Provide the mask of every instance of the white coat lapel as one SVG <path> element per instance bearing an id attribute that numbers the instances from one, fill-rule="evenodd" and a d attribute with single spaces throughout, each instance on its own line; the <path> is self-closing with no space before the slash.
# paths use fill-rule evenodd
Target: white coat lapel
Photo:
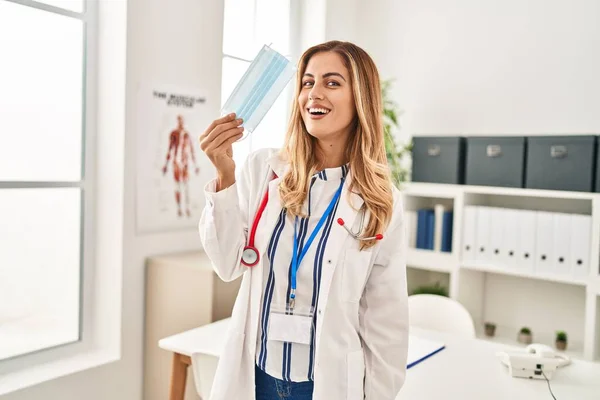
<path id="1" fill-rule="evenodd" d="M 282 207 L 279 195 L 279 185 L 286 170 L 286 165 L 277 153 L 267 160 L 268 170 L 268 202 L 263 215 L 262 220 L 257 228 L 256 241 L 257 248 L 261 257 L 266 255 L 267 248 L 270 241 L 271 235 L 280 215 Z M 273 172 L 278 176 L 273 179 Z"/>
<path id="2" fill-rule="evenodd" d="M 333 224 L 324 254 L 321 281 L 318 304 L 319 304 L 319 310 L 324 310 L 327 303 L 331 285 L 335 269 L 341 260 L 346 240 L 354 240 L 342 225 L 337 224 L 338 218 L 342 218 L 346 226 L 356 233 L 359 227 L 354 225 L 360 224 L 360 220 L 357 221 L 358 211 L 365 201 L 356 193 L 350 193 L 348 189 L 351 182 L 350 174 L 346 179 Z M 322 324 L 318 322 L 316 334 L 316 341 L 318 345 L 321 332 Z"/>
<path id="3" fill-rule="evenodd" d="M 256 345 L 256 337 L 260 315 L 264 273 L 263 269 L 265 265 L 264 261 L 267 256 L 267 250 L 273 230 L 278 220 L 281 209 L 281 204 L 278 191 L 278 187 L 285 170 L 284 166 L 278 155 L 274 155 L 267 160 L 267 170 L 261 170 L 261 179 L 266 180 L 266 184 L 261 189 L 259 204 L 261 203 L 264 196 L 265 191 L 268 190 L 268 201 L 257 227 L 255 238 L 255 245 L 260 255 L 261 260 L 253 269 L 252 277 L 250 315 L 251 313 L 250 347 L 255 353 Z M 273 172 L 277 173 L 277 178 L 273 179 Z M 252 211 L 256 214 L 256 209 Z"/>

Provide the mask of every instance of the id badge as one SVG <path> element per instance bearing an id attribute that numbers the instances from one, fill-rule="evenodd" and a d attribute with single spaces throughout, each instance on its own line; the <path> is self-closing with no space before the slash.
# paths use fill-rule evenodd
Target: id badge
<path id="1" fill-rule="evenodd" d="M 283 312 L 272 311 L 269 318 L 269 327 L 268 336 L 269 340 L 273 340 L 277 341 L 303 344 L 307 345 L 311 343 L 311 332 L 313 324 L 313 320 L 312 313 L 302 313 L 294 312 L 294 314 L 287 314 Z"/>

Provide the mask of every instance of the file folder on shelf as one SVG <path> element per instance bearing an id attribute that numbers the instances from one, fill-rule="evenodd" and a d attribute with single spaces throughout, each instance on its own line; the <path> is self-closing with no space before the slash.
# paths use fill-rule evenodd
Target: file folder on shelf
<path id="1" fill-rule="evenodd" d="M 445 210 L 444 206 L 440 204 L 436 204 L 434 208 L 434 237 L 433 250 L 438 252 L 441 251 L 442 243 L 443 221 Z"/>
<path id="2" fill-rule="evenodd" d="M 406 231 L 408 243 L 409 248 L 416 248 L 417 226 L 417 211 L 406 211 L 406 224 L 407 228 Z"/>
<path id="3" fill-rule="evenodd" d="M 490 259 L 490 235 L 491 215 L 491 211 L 490 207 L 478 206 L 476 216 L 476 246 L 475 259 L 479 262 L 484 263 L 488 263 Z"/>
<path id="4" fill-rule="evenodd" d="M 475 260 L 476 250 L 476 226 L 477 206 L 468 205 L 464 207 L 463 234 L 462 259 L 466 261 L 471 261 Z"/>
<path id="5" fill-rule="evenodd" d="M 453 211 L 450 210 L 443 213 L 443 222 L 441 244 L 441 252 L 452 252 L 452 244 L 453 222 Z"/>
<path id="6" fill-rule="evenodd" d="M 495 266 L 503 265 L 505 259 L 503 254 L 504 252 L 504 240 L 507 209 L 493 207 L 489 209 L 490 214 L 489 237 L 489 244 L 488 261 Z"/>
<path id="7" fill-rule="evenodd" d="M 513 210 L 516 214 L 518 229 L 517 228 L 514 235 L 517 239 L 517 252 L 516 265 L 518 269 L 524 272 L 533 272 L 536 260 L 536 230 L 537 212 L 530 210 Z"/>
<path id="8" fill-rule="evenodd" d="M 428 249 L 428 244 L 429 222 L 429 215 L 431 210 L 427 209 L 419 209 L 417 212 L 417 227 L 416 248 L 421 249 Z"/>
<path id="9" fill-rule="evenodd" d="M 520 210 L 506 209 L 504 216 L 503 238 L 502 247 L 502 253 L 501 258 L 502 264 L 508 268 L 515 269 L 519 269 L 518 248 L 519 245 L 518 240 L 518 232 L 521 228 L 520 214 Z"/>
<path id="10" fill-rule="evenodd" d="M 536 242 L 536 251 L 535 272 L 540 274 L 553 273 L 553 267 L 554 251 L 553 253 L 554 237 L 553 233 L 554 225 L 554 213 L 542 211 L 538 211 L 536 217 L 536 230 L 535 234 Z"/>
<path id="11" fill-rule="evenodd" d="M 553 258 L 551 265 L 551 272 L 560 275 L 569 275 L 571 271 L 570 252 L 570 238 L 571 218 L 571 214 L 559 213 L 553 213 L 553 253 L 554 251 Z"/>
<path id="12" fill-rule="evenodd" d="M 570 243 L 571 255 L 570 260 L 571 268 L 570 268 L 572 276 L 583 278 L 587 277 L 590 272 L 590 261 L 592 218 L 590 215 L 580 215 L 574 214 L 571 216 Z"/>

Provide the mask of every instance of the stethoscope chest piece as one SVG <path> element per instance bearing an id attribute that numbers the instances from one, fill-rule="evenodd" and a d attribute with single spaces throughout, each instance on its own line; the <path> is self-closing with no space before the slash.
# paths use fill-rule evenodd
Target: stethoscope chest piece
<path id="1" fill-rule="evenodd" d="M 251 246 L 246 246 L 243 251 L 242 256 L 242 263 L 247 266 L 251 267 L 257 264 L 259 260 L 259 256 L 258 251 L 255 247 Z"/>

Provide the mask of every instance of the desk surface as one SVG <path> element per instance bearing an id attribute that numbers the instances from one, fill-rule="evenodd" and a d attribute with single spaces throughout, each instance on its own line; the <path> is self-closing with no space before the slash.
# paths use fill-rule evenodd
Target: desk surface
<path id="1" fill-rule="evenodd" d="M 438 332 L 411 328 L 411 334 L 416 336 L 444 342 L 446 348 L 432 357 L 408 370 L 406 382 L 396 400 L 421 399 L 443 399 L 530 400 L 553 400 L 546 381 L 510 377 L 507 369 L 496 356 L 496 352 L 504 350 L 518 350 L 519 348 L 479 339 L 465 339 Z M 557 400 L 600 400 L 600 364 L 578 360 L 573 360 L 571 364 L 557 370 L 550 381 L 551 388 Z"/>
<path id="2" fill-rule="evenodd" d="M 415 328 L 411 328 L 411 335 L 444 342 L 445 349 L 408 370 L 405 384 L 396 400 L 428 399 L 495 400 L 552 400 L 546 380 L 532 380 L 510 377 L 506 368 L 495 355 L 498 350 L 515 350 L 515 347 L 478 339 L 465 339 L 448 334 Z M 571 364 L 557 369 L 550 383 L 557 400 L 600 400 L 600 363 L 593 363 L 574 359 Z M 226 319 L 207 326 L 198 328 L 163 339 L 159 342 L 160 348 L 190 356 L 194 351 L 218 357 L 222 349 L 226 328 L 230 320 Z"/>

